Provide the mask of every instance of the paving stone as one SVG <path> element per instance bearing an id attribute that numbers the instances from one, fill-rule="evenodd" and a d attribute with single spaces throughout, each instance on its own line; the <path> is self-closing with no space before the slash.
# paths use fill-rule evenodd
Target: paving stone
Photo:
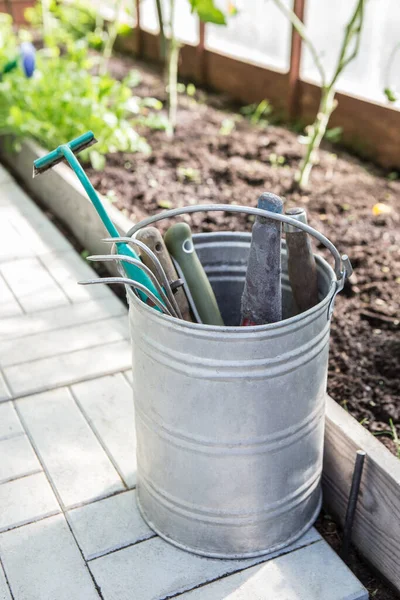
<path id="1" fill-rule="evenodd" d="M 0 342 L 0 363 L 2 367 L 31 362 L 39 359 L 63 354 L 129 338 L 128 323 L 127 315 L 81 325 L 75 328 L 68 327 L 48 332 L 42 332 L 21 338 Z"/>
<path id="2" fill-rule="evenodd" d="M 62 515 L 58 515 L 8 532 L 0 535 L 0 549 L 5 569 L 15 600 L 99 600 L 99 596 L 73 537 Z"/>
<path id="3" fill-rule="evenodd" d="M 2 567 L 0 563 L 0 600 L 12 600 L 12 599 L 8 586 L 4 572 Z M 1 178 L 1 173 L 0 176 Z"/>
<path id="4" fill-rule="evenodd" d="M 0 182 L 1 184 L 13 181 L 10 175 L 6 169 L 1 165 L 0 166 Z"/>
<path id="5" fill-rule="evenodd" d="M 48 310 L 38 311 L 34 313 L 25 314 L 0 320 L 0 342 L 18 338 L 48 331 L 53 331 L 62 328 L 79 326 L 84 323 L 99 321 L 104 319 L 118 316 L 127 315 L 127 310 L 123 303 L 113 294 L 111 297 L 103 298 L 101 302 L 93 301 L 65 305 Z"/>
<path id="6" fill-rule="evenodd" d="M 22 369 L 17 365 L 5 368 L 4 372 L 12 392 L 16 397 L 75 383 L 84 380 L 121 371 L 129 367 L 131 360 L 131 350 L 129 341 L 122 341 L 98 346 L 57 356 L 37 360 L 29 363 L 29 369 Z"/>
<path id="7" fill-rule="evenodd" d="M 53 253 L 42 256 L 41 261 L 51 273 L 53 277 L 58 283 L 70 300 L 75 303 L 108 297 L 113 293 L 107 285 L 98 285 L 86 286 L 78 285 L 78 281 L 90 279 L 97 279 L 99 275 L 74 251 L 61 253 Z M 105 253 L 109 253 L 109 249 L 105 247 Z"/>
<path id="8" fill-rule="evenodd" d="M 42 255 L 56 250 L 65 251 L 71 250 L 72 246 L 69 242 L 34 203 L 30 199 L 21 188 L 14 184 L 2 185 L 2 204 L 7 206 L 7 210 L 3 212 L 16 230 L 24 239 L 35 255 Z"/>
<path id="9" fill-rule="evenodd" d="M 13 406 L 11 402 L 5 402 L 0 405 L 0 439 L 5 439 L 10 438 L 14 436 L 23 434 L 23 429 Z"/>
<path id="10" fill-rule="evenodd" d="M 273 600 L 277 599 L 288 600 L 368 600 L 368 594 L 366 590 L 324 540 L 310 546 L 248 569 L 187 593 L 180 596 L 182 600 L 247 600 Z"/>
<path id="11" fill-rule="evenodd" d="M 23 314 L 22 308 L 9 288 L 4 279 L 0 273 L 0 319 L 4 319 L 7 317 L 11 317 L 15 315 L 19 316 Z"/>
<path id="12" fill-rule="evenodd" d="M 0 454 L 1 458 L 0 465 L 0 484 L 7 481 L 30 474 L 41 471 L 41 466 L 33 450 L 27 437 L 24 435 L 1 441 L 0 442 Z"/>
<path id="13" fill-rule="evenodd" d="M 132 369 L 130 369 L 126 371 L 125 370 L 124 375 L 131 386 L 133 385 L 133 378 Z"/>
<path id="14" fill-rule="evenodd" d="M 73 394 L 91 425 L 107 449 L 128 487 L 136 486 L 136 442 L 134 409 L 132 389 L 121 373 L 115 375 L 101 378 L 77 384 L 71 387 Z"/>
<path id="15" fill-rule="evenodd" d="M 49 484 L 44 473 L 38 473 L 0 485 L 0 532 L 59 512 L 59 505 Z"/>
<path id="16" fill-rule="evenodd" d="M 149 528 L 140 515 L 136 502 L 136 491 L 132 490 L 111 497 L 73 510 L 68 512 L 68 518 L 80 547 L 86 559 L 90 560 L 111 551 L 120 549 L 155 536 L 154 532 Z"/>
<path id="17" fill-rule="evenodd" d="M 164 598 L 189 590 L 213 580 L 265 561 L 266 556 L 243 560 L 232 560 L 212 559 L 195 555 L 179 549 L 157 537 L 94 560 L 90 562 L 90 568 L 98 584 L 101 588 L 104 600 L 132 600 L 132 598 L 143 600 L 152 600 Z M 313 529 L 285 551 L 290 551 L 321 539 L 318 533 Z M 276 556 L 276 553 L 269 556 L 269 560 Z"/>
<path id="18" fill-rule="evenodd" d="M 12 397 L 7 386 L 1 373 L 0 374 L 0 403 L 8 400 Z"/>
<path id="19" fill-rule="evenodd" d="M 64 304 L 68 304 L 70 301 L 37 258 L 32 258 L 4 263 L 0 263 L 0 271 L 18 300 L 25 312 L 32 312 Z"/>
<path id="20" fill-rule="evenodd" d="M 35 255 L 32 249 L 27 242 L 26 239 L 17 232 L 10 221 L 7 217 L 9 213 L 9 209 L 0 207 L 0 238 L 1 242 L 0 247 L 0 262 L 13 260 L 22 258 L 31 257 Z"/>
<path id="21" fill-rule="evenodd" d="M 64 505 L 69 507 L 109 495 L 124 488 L 119 476 L 74 401 L 68 389 L 64 388 L 22 399 L 17 402 L 17 409 L 30 436 L 41 460 Z"/>

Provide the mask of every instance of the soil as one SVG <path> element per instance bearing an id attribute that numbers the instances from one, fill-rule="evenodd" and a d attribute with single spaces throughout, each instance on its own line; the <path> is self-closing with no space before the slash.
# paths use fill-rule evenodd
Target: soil
<path id="1" fill-rule="evenodd" d="M 373 433 L 395 454 L 399 453 L 390 424 L 400 427 L 400 338 L 399 334 L 400 252 L 400 180 L 395 173 L 388 174 L 328 143 L 324 143 L 307 191 L 300 191 L 293 186 L 293 180 L 304 150 L 297 133 L 276 125 L 254 126 L 241 116 L 227 98 L 196 90 L 194 98 L 181 93 L 176 134 L 171 141 L 163 131 L 147 130 L 143 132 L 152 148 L 151 156 L 121 153 L 108 155 L 105 171 L 88 170 L 95 188 L 105 194 L 113 190 L 116 206 L 135 222 L 162 209 L 196 204 L 227 203 L 255 206 L 260 192 L 270 191 L 283 197 L 286 208 L 301 206 L 307 209 L 309 223 L 330 239 L 340 251 L 350 256 L 355 271 L 337 298 L 332 326 L 328 386 L 330 395 Z M 165 91 L 161 75 L 148 66 L 120 57 L 113 59 L 111 68 L 115 76 L 122 77 L 133 67 L 139 69 L 143 80 L 133 93 L 139 96 L 153 96 L 165 102 Z M 186 218 L 194 231 L 251 230 L 251 217 L 221 213 L 198 214 Z M 374 215 L 373 207 L 378 203 L 384 204 L 388 212 Z M 227 135 L 221 134 L 221 127 L 234 124 L 234 130 Z M 163 222 L 159 227 L 165 229 L 169 222 Z M 317 245 L 315 250 L 327 254 Z"/>

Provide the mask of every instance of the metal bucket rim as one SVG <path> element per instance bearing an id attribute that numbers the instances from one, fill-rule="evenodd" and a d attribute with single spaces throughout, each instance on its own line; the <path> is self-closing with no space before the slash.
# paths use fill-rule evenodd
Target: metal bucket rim
<path id="1" fill-rule="evenodd" d="M 177 326 L 183 329 L 212 334 L 213 332 L 226 333 L 229 335 L 240 334 L 241 338 L 255 333 L 270 332 L 277 330 L 307 321 L 309 317 L 317 316 L 317 314 L 322 312 L 326 305 L 330 304 L 337 290 L 337 279 L 333 269 L 325 259 L 319 255 L 315 255 L 316 263 L 329 274 L 331 280 L 331 284 L 327 293 L 323 299 L 315 306 L 301 313 L 274 323 L 242 327 L 240 326 L 224 326 L 195 323 L 167 315 L 155 310 L 140 300 L 133 292 L 131 288 L 126 287 L 129 304 L 134 303 L 136 308 L 144 312 L 148 317 L 162 322 L 166 325 L 173 324 L 175 330 Z M 231 233 L 243 233 L 241 232 L 228 232 Z M 212 235 L 218 232 L 212 232 Z M 203 233 L 199 235 L 208 235 Z"/>

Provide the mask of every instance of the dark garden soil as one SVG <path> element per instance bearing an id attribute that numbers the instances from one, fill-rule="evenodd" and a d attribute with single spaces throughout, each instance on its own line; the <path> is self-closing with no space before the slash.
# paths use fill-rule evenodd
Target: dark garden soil
<path id="1" fill-rule="evenodd" d="M 168 208 L 204 203 L 231 203 L 255 206 L 259 193 L 269 191 L 284 197 L 285 207 L 302 206 L 306 208 L 310 224 L 329 238 L 340 250 L 350 256 L 355 272 L 337 299 L 333 321 L 329 368 L 328 389 L 331 396 L 373 433 L 389 432 L 378 437 L 394 454 L 399 449 L 390 435 L 390 418 L 395 425 L 400 425 L 400 347 L 399 324 L 400 266 L 400 180 L 394 180 L 395 173 L 388 174 L 327 143 L 320 153 L 320 162 L 312 172 L 310 189 L 303 193 L 292 188 L 293 177 L 304 150 L 295 133 L 279 126 L 256 127 L 233 111 L 226 98 L 197 90 L 194 97 L 180 95 L 179 122 L 174 139 L 170 141 L 163 131 L 144 131 L 152 149 L 150 157 L 137 154 L 113 154 L 108 156 L 105 171 L 88 170 L 95 188 L 104 193 L 115 192 L 115 205 L 134 221 Z M 235 230 L 250 230 L 252 224 L 248 217 L 221 213 L 199 214 L 187 218 L 194 231 Z M 153 96 L 165 100 L 164 87 L 159 73 L 124 58 L 113 59 L 112 68 L 115 75 L 122 76 L 133 66 L 141 71 L 142 81 L 135 93 L 140 96 Z M 373 206 L 382 202 L 390 212 L 374 216 Z M 228 136 L 221 133 L 228 120 L 235 121 L 235 128 Z"/>

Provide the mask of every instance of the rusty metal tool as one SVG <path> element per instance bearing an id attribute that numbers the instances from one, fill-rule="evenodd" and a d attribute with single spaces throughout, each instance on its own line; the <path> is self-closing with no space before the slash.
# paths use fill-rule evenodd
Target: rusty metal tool
<path id="1" fill-rule="evenodd" d="M 270 218 L 257 216 L 252 229 L 252 238 L 244 288 L 241 303 L 241 326 L 259 325 L 277 322 L 282 319 L 281 282 L 281 222 Z M 263 193 L 258 200 L 258 208 L 269 212 L 281 214 L 283 209 L 283 202 L 279 197 L 271 193 Z"/>
<path id="2" fill-rule="evenodd" d="M 180 310 L 183 319 L 189 322 L 193 320 L 191 314 L 189 304 L 182 285 L 176 286 L 177 282 L 183 281 L 179 279 L 178 275 L 160 231 L 154 227 L 147 227 L 138 231 L 135 238 L 145 244 L 157 257 L 165 273 L 167 279 L 171 287 Z M 149 255 L 143 252 L 141 258 L 144 264 L 156 275 L 157 274 L 154 263 L 149 256 Z"/>
<path id="3" fill-rule="evenodd" d="M 309 235 L 304 231 L 295 227 L 291 224 L 285 222 L 284 229 L 286 236 L 286 241 L 288 256 L 288 273 L 295 306 L 295 314 L 301 313 L 309 309 L 318 304 L 318 292 L 317 269 Z M 306 212 L 303 208 L 297 207 L 286 211 L 285 214 L 307 225 L 307 217 Z"/>
<path id="4" fill-rule="evenodd" d="M 348 501 L 343 532 L 343 538 L 340 553 L 342 560 L 346 561 L 348 557 L 351 541 L 351 537 L 355 514 L 359 493 L 366 452 L 362 450 L 357 450 L 356 457 Z"/>

